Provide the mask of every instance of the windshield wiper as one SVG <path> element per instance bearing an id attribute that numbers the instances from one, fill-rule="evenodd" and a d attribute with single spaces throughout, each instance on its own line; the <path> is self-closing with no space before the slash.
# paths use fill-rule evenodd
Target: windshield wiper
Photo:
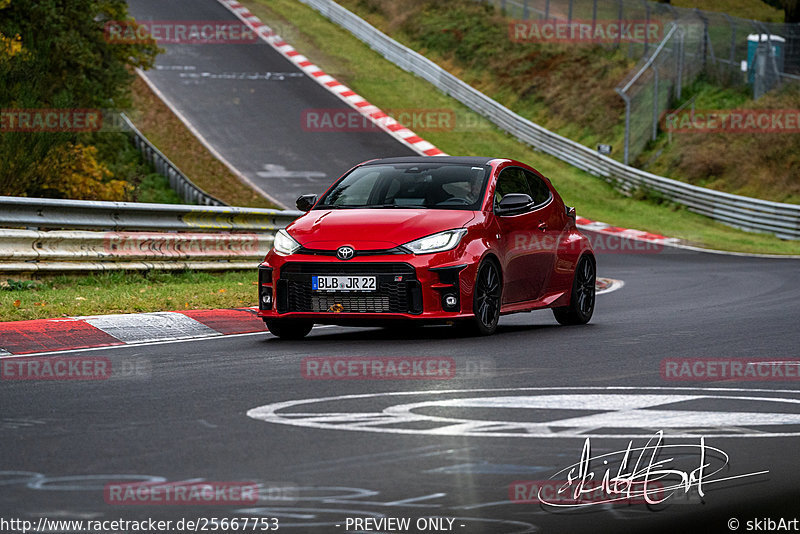
<path id="1" fill-rule="evenodd" d="M 373 205 L 365 206 L 363 207 L 370 208 L 393 208 L 410 209 L 414 209 L 427 208 L 423 205 L 414 205 L 382 204 Z"/>

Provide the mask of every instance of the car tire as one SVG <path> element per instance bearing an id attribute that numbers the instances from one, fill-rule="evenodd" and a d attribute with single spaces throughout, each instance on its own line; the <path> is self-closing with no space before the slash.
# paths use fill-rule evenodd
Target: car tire
<path id="1" fill-rule="evenodd" d="M 589 322 L 593 314 L 595 302 L 595 294 L 596 268 L 594 260 L 590 255 L 585 255 L 580 258 L 574 274 L 569 306 L 553 308 L 554 317 L 561 325 L 582 325 Z"/>
<path id="2" fill-rule="evenodd" d="M 265 324 L 270 332 L 280 339 L 297 340 L 304 338 L 311 330 L 313 326 L 313 322 L 305 320 L 277 319 L 265 320 Z"/>
<path id="3" fill-rule="evenodd" d="M 473 296 L 473 311 L 475 318 L 466 320 L 459 325 L 463 334 L 470 335 L 487 336 L 495 333 L 499 321 L 502 292 L 502 280 L 499 267 L 494 261 L 484 260 L 480 265 L 476 275 Z"/>

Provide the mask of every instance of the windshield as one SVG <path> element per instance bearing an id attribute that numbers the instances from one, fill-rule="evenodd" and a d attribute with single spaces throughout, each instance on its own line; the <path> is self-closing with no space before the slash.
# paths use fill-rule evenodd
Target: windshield
<path id="1" fill-rule="evenodd" d="M 440 163 L 433 162 L 422 164 L 389 164 L 368 165 L 357 168 L 341 180 L 321 199 L 314 209 L 349 208 L 421 208 L 466 210 L 475 211 L 480 209 L 480 202 L 483 197 L 488 167 Z"/>

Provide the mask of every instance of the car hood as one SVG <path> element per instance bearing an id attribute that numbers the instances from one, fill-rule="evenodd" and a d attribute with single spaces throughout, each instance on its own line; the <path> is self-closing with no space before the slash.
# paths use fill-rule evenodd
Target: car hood
<path id="1" fill-rule="evenodd" d="M 437 232 L 463 227 L 475 217 L 475 212 L 460 210 L 403 209 L 390 208 L 313 210 L 296 220 L 287 227 L 287 231 L 302 245 L 307 248 L 325 250 L 334 250 L 343 245 L 349 245 L 362 250 L 391 248 Z"/>

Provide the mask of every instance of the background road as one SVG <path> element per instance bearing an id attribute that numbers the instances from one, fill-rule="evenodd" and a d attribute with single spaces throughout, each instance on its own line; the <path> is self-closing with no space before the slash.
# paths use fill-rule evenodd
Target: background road
<path id="1" fill-rule="evenodd" d="M 660 377 L 661 360 L 672 357 L 797 357 L 797 319 L 800 315 L 800 272 L 795 261 L 736 258 L 704 254 L 663 254 L 659 255 L 606 255 L 599 258 L 600 275 L 625 280 L 625 288 L 599 297 L 595 318 L 587 327 L 558 327 L 549 311 L 503 317 L 497 336 L 486 338 L 457 339 L 448 327 L 434 327 L 393 335 L 381 329 L 318 328 L 303 342 L 282 342 L 268 334 L 73 353 L 108 356 L 115 367 L 131 361 L 144 363 L 145 376 L 96 382 L 5 382 L 0 390 L 4 431 L 0 436 L 4 472 L 0 474 L 0 516 L 93 518 L 140 517 L 228 517 L 250 513 L 279 516 L 285 529 L 300 532 L 335 532 L 346 516 L 464 517 L 457 532 L 543 532 L 698 531 L 704 521 L 709 532 L 725 532 L 728 518 L 777 517 L 799 511 L 797 437 L 754 437 L 758 432 L 800 432 L 800 424 L 730 426 L 725 411 L 800 413 L 798 407 L 729 399 L 733 396 L 800 398 L 797 382 L 673 382 Z M 344 395 L 418 391 L 424 394 L 400 398 L 376 397 L 324 404 L 292 411 L 375 412 L 393 404 L 430 400 L 434 391 L 491 388 L 579 388 L 557 391 L 583 398 L 606 386 L 715 388 L 724 398 L 685 409 L 712 410 L 724 415 L 689 433 L 703 436 L 730 455 L 727 476 L 769 469 L 769 475 L 707 487 L 706 502 L 648 508 L 643 505 L 592 508 L 581 513 L 546 510 L 537 504 L 509 504 L 508 487 L 513 481 L 544 479 L 579 460 L 583 437 L 539 438 L 386 433 L 346 429 L 323 429 L 266 422 L 247 417 L 247 410 L 270 403 Z M 264 501 L 255 506 L 114 506 L 103 503 L 103 485 L 124 475 L 145 475 L 169 480 L 254 481 L 300 487 L 289 501 Z M 310 356 L 445 356 L 455 358 L 459 370 L 468 362 L 483 362 L 483 372 L 460 374 L 448 381 L 309 381 L 301 375 L 301 359 Z M 563 410 L 460 409 L 456 407 L 430 409 L 481 419 L 549 421 L 575 415 L 601 413 L 604 409 L 575 411 Z M 655 415 L 645 428 L 607 429 L 577 428 L 588 435 L 620 431 L 620 438 L 593 438 L 594 453 L 624 449 L 629 435 L 648 435 L 661 428 Z M 535 390 L 492 393 L 512 399 L 543 393 Z M 674 390 L 631 390 L 629 394 L 674 394 Z M 699 443 L 699 438 L 668 438 L 667 443 Z M 714 438 L 715 433 L 741 433 L 741 438 Z M 52 477 L 80 475 L 77 479 L 44 479 L 31 473 Z M 454 397 L 479 397 L 487 393 L 464 392 Z M 749 393 L 733 393 L 732 388 L 748 388 Z"/>
<path id="2" fill-rule="evenodd" d="M 293 209 L 296 198 L 303 193 L 321 193 L 338 177 L 356 164 L 368 159 L 417 154 L 391 136 L 378 132 L 316 132 L 303 130 L 303 112 L 318 110 L 334 110 L 353 111 L 350 107 L 310 78 L 263 41 L 251 44 L 161 44 L 167 52 L 158 57 L 155 68 L 145 73 L 146 77 L 221 155 L 252 182 L 287 207 Z M 242 24 L 233 14 L 215 0 L 130 0 L 129 11 L 139 22 L 148 21 L 225 21 Z"/>
<path id="3" fill-rule="evenodd" d="M 799 262 L 690 253 L 599 255 L 599 275 L 625 281 L 623 289 L 599 297 L 594 319 L 585 327 L 559 327 L 549 311 L 503 317 L 497 335 L 487 338 L 459 338 L 446 326 L 392 333 L 381 329 L 316 328 L 304 342 L 285 342 L 264 334 L 73 352 L 69 354 L 109 357 L 115 372 L 108 381 L 1 381 L 0 386 L 0 518 L 98 519 L 278 516 L 282 530 L 301 532 L 342 532 L 345 517 L 456 517 L 456 533 L 563 532 L 729 532 L 728 519 L 736 517 L 744 530 L 748 519 L 799 515 L 800 388 L 797 381 L 681 382 L 665 379 L 660 371 L 664 358 L 797 358 L 800 281 Z M 345 107 L 266 45 L 170 45 L 148 78 L 222 155 L 247 176 L 289 206 L 301 192 L 319 192 L 352 164 L 375 157 L 410 153 L 390 136 L 366 133 L 312 134 L 302 131 L 300 117 L 304 109 Z M 729 463 L 714 479 L 768 470 L 768 474 L 708 485 L 704 503 L 675 497 L 662 506 L 606 505 L 572 511 L 509 502 L 509 486 L 516 480 L 544 480 L 579 460 L 585 436 L 590 436 L 593 455 L 623 450 L 630 438 L 639 447 L 658 430 L 666 431 L 668 445 L 698 445 L 701 436 L 729 455 Z M 138 481 L 256 481 L 268 488 L 284 488 L 251 505 L 185 506 L 118 506 L 103 501 L 106 483 Z M 452 380 L 306 380 L 300 364 L 308 356 L 426 356 L 454 358 L 458 370 Z M 132 0 L 131 11 L 140 20 L 235 20 L 213 0 Z M 278 409 L 275 416 L 249 417 L 247 412 L 270 404 L 306 400 L 315 402 Z M 676 452 L 672 464 L 690 473 L 701 462 L 689 449 Z M 469 420 L 461 425 L 420 421 L 422 415 Z M 260 79 L 241 79 L 237 74 L 261 74 Z M 707 461 L 719 465 L 719 454 L 710 454 Z M 391 418 L 412 413 L 412 422 Z"/>

